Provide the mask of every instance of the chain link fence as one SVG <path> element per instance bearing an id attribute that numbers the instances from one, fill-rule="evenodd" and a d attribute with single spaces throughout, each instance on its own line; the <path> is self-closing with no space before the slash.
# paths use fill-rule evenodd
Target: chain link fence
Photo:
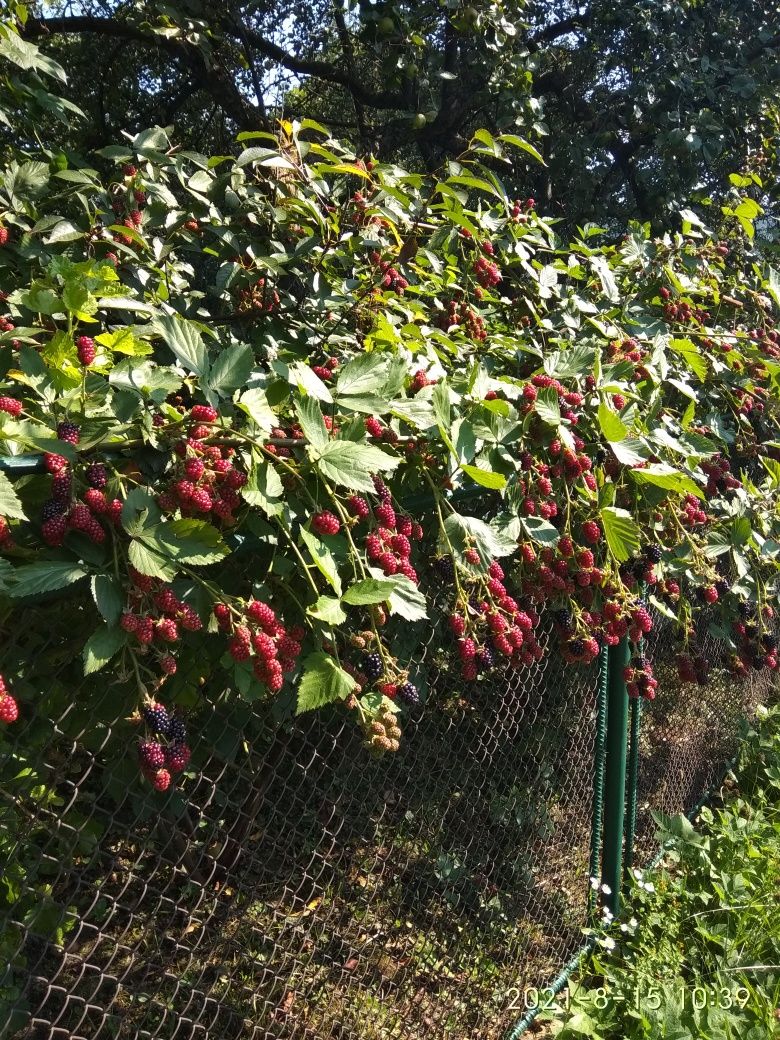
<path id="1" fill-rule="evenodd" d="M 21 719 L 0 738 L 0 1037 L 212 1040 L 372 1040 L 380 1038 L 503 1038 L 525 1010 L 524 991 L 548 983 L 580 945 L 588 921 L 599 669 L 566 667 L 552 646 L 542 662 L 523 672 L 502 672 L 464 688 L 446 666 L 447 648 L 407 633 L 428 688 L 427 704 L 406 725 L 399 753 L 373 758 L 346 712 L 333 708 L 290 720 L 268 704 L 244 704 L 200 674 L 202 662 L 190 660 L 194 683 L 187 718 L 194 759 L 175 789 L 162 796 L 140 781 L 134 754 L 136 693 L 124 677 L 101 672 L 85 679 L 72 643 L 86 601 L 40 603 L 5 617 L 0 664 L 23 704 Z M 733 748 L 740 716 L 769 691 L 763 675 L 743 686 L 716 676 L 707 688 L 682 687 L 674 672 L 670 630 L 661 623 L 645 648 L 660 681 L 660 694 L 645 710 L 641 733 L 636 862 L 654 852 L 651 809 L 671 813 L 690 809 L 717 776 Z M 552 639 L 551 623 L 543 617 L 541 643 Z"/>

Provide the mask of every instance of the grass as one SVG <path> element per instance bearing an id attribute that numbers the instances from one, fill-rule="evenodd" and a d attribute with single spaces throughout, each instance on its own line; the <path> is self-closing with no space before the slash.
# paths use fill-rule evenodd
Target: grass
<path id="1" fill-rule="evenodd" d="M 684 817 L 658 817 L 661 839 L 670 843 L 660 869 L 651 876 L 635 872 L 624 916 L 601 940 L 555 1008 L 539 1016 L 537 1029 L 560 1040 L 748 1040 L 769 1040 L 780 1033 L 780 707 L 760 710 L 741 747 L 735 769 L 726 780 L 717 805 L 703 809 L 695 827 Z"/>

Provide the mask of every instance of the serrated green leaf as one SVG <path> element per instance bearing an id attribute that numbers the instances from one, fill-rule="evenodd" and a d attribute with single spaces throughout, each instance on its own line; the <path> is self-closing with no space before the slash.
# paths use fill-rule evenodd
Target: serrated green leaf
<path id="1" fill-rule="evenodd" d="M 11 482 L 5 474 L 0 471 L 0 517 L 4 517 L 7 519 L 18 519 L 23 520 L 27 519 L 21 502 Z"/>
<path id="2" fill-rule="evenodd" d="M 341 605 L 341 600 L 336 597 L 320 596 L 316 602 L 308 608 L 307 613 L 326 624 L 337 627 L 343 624 L 347 619 L 347 615 Z"/>
<path id="3" fill-rule="evenodd" d="M 254 364 L 254 354 L 252 349 L 247 343 L 223 349 L 216 357 L 212 365 L 208 376 L 207 385 L 220 396 L 229 396 L 235 391 L 246 385 Z"/>
<path id="4" fill-rule="evenodd" d="M 93 598 L 100 614 L 109 625 L 117 624 L 122 613 L 124 602 L 121 586 L 114 578 L 108 575 L 103 574 L 93 576 L 91 580 L 91 586 Z"/>
<path id="5" fill-rule="evenodd" d="M 602 433 L 606 440 L 613 442 L 618 442 L 623 440 L 627 435 L 628 429 L 615 411 L 602 401 L 599 405 L 598 412 L 598 420 Z"/>
<path id="6" fill-rule="evenodd" d="M 229 550 L 220 533 L 215 527 L 206 521 L 192 518 L 182 518 L 164 522 L 152 527 L 148 527 L 137 533 L 137 537 L 148 547 L 177 562 L 203 566 L 218 562 L 228 554 Z"/>
<path id="7" fill-rule="evenodd" d="M 427 603 L 423 594 L 418 587 L 406 575 L 394 575 L 392 579 L 393 583 L 393 589 L 389 597 L 388 602 L 390 613 L 401 617 L 408 621 L 419 621 L 428 617 Z"/>
<path id="8" fill-rule="evenodd" d="M 307 395 L 328 404 L 333 404 L 332 394 L 329 388 L 309 366 L 302 362 L 297 362 L 289 367 L 288 372 L 289 382 Z"/>
<path id="9" fill-rule="evenodd" d="M 209 371 L 209 365 L 208 354 L 200 332 L 192 322 L 171 316 L 162 316 L 155 319 L 155 326 L 169 348 L 180 363 L 191 372 L 200 377 L 207 378 Z"/>
<path id="10" fill-rule="evenodd" d="M 325 425 L 320 407 L 315 399 L 311 397 L 306 397 L 294 403 L 301 428 L 311 447 L 317 452 L 329 442 L 329 435 Z"/>
<path id="11" fill-rule="evenodd" d="M 517 548 L 515 540 L 506 536 L 478 518 L 453 513 L 445 519 L 444 528 L 455 551 L 462 555 L 468 547 L 472 546 L 476 548 L 486 568 L 495 558 L 511 555 Z"/>
<path id="12" fill-rule="evenodd" d="M 533 540 L 541 544 L 550 545 L 557 543 L 560 536 L 558 529 L 548 521 L 540 517 L 524 517 L 520 519 L 522 527 L 527 535 Z"/>
<path id="13" fill-rule="evenodd" d="M 353 395 L 378 394 L 386 383 L 388 364 L 387 358 L 383 355 L 378 353 L 365 353 L 356 357 L 351 360 L 339 370 L 336 381 L 336 390 L 338 394 L 346 396 Z"/>
<path id="14" fill-rule="evenodd" d="M 253 387 L 242 394 L 238 401 L 238 407 L 247 414 L 258 427 L 267 432 L 274 428 L 278 423 L 277 417 L 268 402 L 266 393 L 262 388 Z"/>
<path id="15" fill-rule="evenodd" d="M 75 583 L 88 574 L 82 567 L 69 562 L 53 561 L 40 561 L 15 568 L 8 578 L 8 594 L 15 598 L 33 596 L 65 587 Z"/>
<path id="16" fill-rule="evenodd" d="M 649 483 L 666 489 L 684 494 L 692 494 L 700 498 L 704 498 L 704 492 L 693 479 L 670 466 L 665 464 L 653 464 L 641 469 L 634 469 L 630 471 L 632 477 L 639 483 Z"/>
<path id="17" fill-rule="evenodd" d="M 100 670 L 109 662 L 126 642 L 126 634 L 121 628 L 102 625 L 90 636 L 83 648 L 84 674 L 88 675 Z"/>
<path id="18" fill-rule="evenodd" d="M 168 581 L 173 580 L 178 572 L 176 565 L 164 554 L 134 537 L 130 542 L 128 550 L 128 557 L 132 566 L 142 574 Z"/>
<path id="19" fill-rule="evenodd" d="M 551 388 L 546 388 L 539 391 L 534 407 L 536 412 L 540 419 L 549 425 L 556 427 L 560 425 L 561 421 L 561 416 L 559 399 L 555 390 Z"/>
<path id="20" fill-rule="evenodd" d="M 342 597 L 342 602 L 351 605 L 361 606 L 385 602 L 395 588 L 395 583 L 391 578 L 384 579 L 370 578 L 358 582 L 349 587 Z"/>
<path id="21" fill-rule="evenodd" d="M 640 549 L 640 530 L 628 511 L 614 507 L 603 507 L 600 513 L 605 537 L 611 553 L 618 562 L 625 562 Z"/>
<path id="22" fill-rule="evenodd" d="M 316 466 L 325 478 L 352 490 L 370 492 L 374 490 L 372 475 L 377 473 L 392 472 L 400 463 L 400 459 L 392 456 L 372 445 L 336 440 L 328 443 L 321 452 L 316 461 Z"/>
<path id="23" fill-rule="evenodd" d="M 333 554 L 328 546 L 311 532 L 305 528 L 301 528 L 299 534 L 313 561 L 338 596 L 342 595 L 342 585 L 337 563 Z"/>
<path id="24" fill-rule="evenodd" d="M 506 478 L 501 474 L 472 465 L 462 465 L 461 470 L 469 476 L 476 483 L 489 489 L 500 490 L 506 486 Z"/>
<path id="25" fill-rule="evenodd" d="M 263 460 L 256 462 L 251 468 L 248 481 L 241 492 L 245 500 L 251 505 L 259 508 L 271 516 L 279 515 L 282 510 L 282 501 L 284 490 L 281 478 L 270 462 Z"/>
<path id="26" fill-rule="evenodd" d="M 344 700 L 354 691 L 356 684 L 355 680 L 339 667 L 333 658 L 321 652 L 314 652 L 303 661 L 303 673 L 299 684 L 296 713 L 298 715 L 340 700 Z"/>

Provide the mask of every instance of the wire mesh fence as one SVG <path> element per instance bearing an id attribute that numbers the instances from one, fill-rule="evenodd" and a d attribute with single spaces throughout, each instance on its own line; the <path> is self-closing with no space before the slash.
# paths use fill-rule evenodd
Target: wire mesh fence
<path id="1" fill-rule="evenodd" d="M 463 688 L 445 665 L 445 647 L 415 643 L 415 654 L 427 673 L 428 703 L 407 725 L 399 753 L 373 758 L 350 721 L 335 708 L 289 720 L 269 705 L 244 703 L 216 688 L 195 659 L 187 723 L 196 754 L 178 786 L 163 797 L 138 781 L 134 755 L 133 696 L 119 676 L 84 676 L 71 637 L 86 606 L 77 600 L 37 605 L 5 620 L 0 671 L 15 676 L 24 717 L 0 737 L 0 1036 L 86 1038 L 372 1040 L 376 1038 L 503 1038 L 522 1012 L 525 988 L 546 985 L 581 944 L 588 913 L 598 668 L 567 668 L 554 650 L 527 672 L 503 672 Z M 764 679 L 743 686 L 716 679 L 703 691 L 681 686 L 672 668 L 671 633 L 660 624 L 646 646 L 661 684 L 658 698 L 645 712 L 642 734 L 637 845 L 639 862 L 653 849 L 651 810 L 684 811 L 701 796 L 732 749 L 740 715 L 765 692 Z M 552 624 L 543 617 L 541 642 L 549 643 Z"/>

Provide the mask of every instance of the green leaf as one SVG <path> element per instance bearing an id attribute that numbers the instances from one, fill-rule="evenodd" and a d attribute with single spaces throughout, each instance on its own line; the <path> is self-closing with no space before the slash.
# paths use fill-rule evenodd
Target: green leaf
<path id="1" fill-rule="evenodd" d="M 145 575 L 158 578 L 165 581 L 173 580 L 178 573 L 176 565 L 164 555 L 135 538 L 130 541 L 128 552 L 129 561 L 136 570 Z"/>
<path id="2" fill-rule="evenodd" d="M 560 536 L 559 530 L 546 520 L 540 517 L 522 517 L 521 524 L 527 535 L 533 540 L 541 544 L 550 545 L 557 543 Z"/>
<path id="3" fill-rule="evenodd" d="M 238 401 L 237 406 L 248 415 L 257 426 L 266 432 L 278 425 L 277 416 L 269 405 L 265 391 L 260 388 L 253 387 L 242 394 Z"/>
<path id="4" fill-rule="evenodd" d="M 392 579 L 393 585 L 393 590 L 390 595 L 388 602 L 390 613 L 401 617 L 409 621 L 415 621 L 422 620 L 428 617 L 427 605 L 424 595 L 416 585 L 406 575 L 394 575 Z"/>
<path id="5" fill-rule="evenodd" d="M 764 283 L 767 290 L 778 307 L 780 307 L 780 275 L 770 266 L 768 269 L 767 281 Z"/>
<path id="6" fill-rule="evenodd" d="M 640 533 L 637 525 L 628 511 L 614 507 L 604 507 L 601 511 L 601 516 L 605 537 L 611 553 L 618 562 L 625 562 L 640 549 Z"/>
<path id="7" fill-rule="evenodd" d="M 15 598 L 32 596 L 62 588 L 73 584 L 86 576 L 87 572 L 81 567 L 70 562 L 52 561 L 40 561 L 16 568 L 8 577 L 8 594 Z"/>
<path id="8" fill-rule="evenodd" d="M 203 378 L 208 377 L 209 367 L 208 355 L 199 330 L 191 321 L 170 316 L 163 316 L 156 319 L 155 326 L 169 348 L 178 360 L 186 369 Z"/>
<path id="9" fill-rule="evenodd" d="M 695 375 L 702 381 L 706 379 L 708 371 L 706 361 L 703 357 L 698 347 L 688 338 L 670 338 L 668 347 L 682 358 L 687 369 Z"/>
<path id="10" fill-rule="evenodd" d="M 306 397 L 295 403 L 296 410 L 301 428 L 311 447 L 318 452 L 329 442 L 329 435 L 323 419 L 321 410 L 316 400 L 311 397 Z"/>
<path id="11" fill-rule="evenodd" d="M 93 598 L 100 614 L 109 625 L 117 624 L 122 613 L 124 602 L 121 587 L 117 581 L 109 575 L 102 574 L 93 576 L 91 580 L 91 586 Z"/>
<path id="12" fill-rule="evenodd" d="M 537 413 L 540 419 L 549 425 L 557 427 L 561 422 L 561 416 L 559 399 L 555 390 L 551 388 L 545 388 L 540 391 L 534 406 Z"/>
<path id="13" fill-rule="evenodd" d="M 67 220 L 61 220 L 54 226 L 49 234 L 43 241 L 47 245 L 55 244 L 61 242 L 69 242 L 78 240 L 84 237 L 84 232 Z"/>
<path id="14" fill-rule="evenodd" d="M 244 386 L 249 378 L 254 364 L 254 354 L 252 348 L 247 343 L 223 349 L 217 356 L 213 363 L 208 377 L 207 384 L 213 391 L 222 396 L 229 396 L 236 390 Z"/>
<path id="15" fill-rule="evenodd" d="M 369 578 L 356 583 L 349 588 L 342 597 L 342 603 L 359 606 L 386 602 L 396 585 L 392 579 L 385 579 Z"/>
<path id="16" fill-rule="evenodd" d="M 692 494 L 699 498 L 704 498 L 704 492 L 693 479 L 670 466 L 666 464 L 653 464 L 641 469 L 634 469 L 630 470 L 631 476 L 639 483 L 649 483 L 675 492 Z"/>
<path id="17" fill-rule="evenodd" d="M 606 440 L 613 442 L 618 442 L 623 440 L 627 435 L 628 429 L 615 411 L 602 401 L 599 405 L 598 412 L 598 420 L 602 433 Z"/>
<path id="18" fill-rule="evenodd" d="M 229 554 L 229 550 L 218 530 L 205 520 L 182 518 L 175 520 L 167 521 L 139 532 L 137 536 L 145 545 L 175 561 L 196 565 L 208 565 L 217 562 Z"/>
<path id="19" fill-rule="evenodd" d="M 83 648 L 84 674 L 88 675 L 100 670 L 109 662 L 126 642 L 126 634 L 121 628 L 102 625 L 90 636 Z"/>
<path id="20" fill-rule="evenodd" d="M 543 165 L 546 165 L 542 156 L 535 147 L 528 142 L 516 135 L 512 134 L 501 134 L 497 140 L 501 143 L 509 144 L 523 151 L 532 156 L 535 160 Z"/>
<path id="21" fill-rule="evenodd" d="M 288 374 L 289 382 L 307 395 L 329 404 L 333 403 L 333 398 L 329 388 L 309 366 L 302 362 L 297 362 L 289 367 Z"/>
<path id="22" fill-rule="evenodd" d="M 488 524 L 477 518 L 453 513 L 445 519 L 444 528 L 454 549 L 462 555 L 471 544 L 476 548 L 486 568 L 494 558 L 511 555 L 517 548 L 515 540 L 497 531 Z"/>
<path id="23" fill-rule="evenodd" d="M 498 490 L 503 489 L 506 485 L 506 478 L 501 474 L 472 465 L 462 465 L 460 469 L 465 473 L 474 481 L 478 484 L 487 488 Z"/>
<path id="24" fill-rule="evenodd" d="M 400 459 L 392 456 L 372 445 L 336 440 L 329 442 L 321 452 L 316 462 L 316 466 L 325 478 L 352 490 L 373 492 L 374 488 L 372 474 L 393 471 L 400 463 Z"/>
<path id="25" fill-rule="evenodd" d="M 18 519 L 23 520 L 27 519 L 21 503 L 11 482 L 5 474 L 0 470 L 0 517 L 4 517 L 8 519 Z"/>
<path id="26" fill-rule="evenodd" d="M 627 466 L 633 466 L 646 461 L 650 453 L 646 444 L 641 440 L 637 438 L 625 438 L 620 441 L 610 442 L 610 448 L 617 460 Z"/>
<path id="27" fill-rule="evenodd" d="M 339 597 L 342 593 L 342 585 L 336 560 L 329 547 L 306 528 L 301 528 L 299 533 L 302 541 L 308 550 L 314 563 Z"/>
<path id="28" fill-rule="evenodd" d="M 337 627 L 343 624 L 347 619 L 347 615 L 341 605 L 341 600 L 336 597 L 320 596 L 314 604 L 308 608 L 307 613 L 313 617 L 331 626 Z"/>
<path id="29" fill-rule="evenodd" d="M 355 689 L 356 683 L 354 679 L 341 669 L 333 658 L 321 652 L 314 652 L 303 661 L 303 671 L 298 690 L 296 714 L 300 715 L 304 712 L 315 709 L 340 700 L 345 700 Z"/>
<path id="30" fill-rule="evenodd" d="M 153 495 L 143 488 L 133 488 L 128 494 L 123 506 L 121 516 L 122 525 L 125 531 L 132 536 L 138 535 L 145 529 L 153 526 L 159 522 L 162 514 Z"/>
<path id="31" fill-rule="evenodd" d="M 279 515 L 282 510 L 282 501 L 284 490 L 282 482 L 277 472 L 269 462 L 262 460 L 256 462 L 250 471 L 248 481 L 241 492 L 244 499 L 251 505 L 259 508 L 270 516 Z"/>
<path id="32" fill-rule="evenodd" d="M 382 354 L 373 352 L 359 355 L 351 360 L 339 370 L 336 382 L 336 390 L 339 395 L 353 395 L 378 394 L 386 383 L 388 363 L 386 357 Z"/>

